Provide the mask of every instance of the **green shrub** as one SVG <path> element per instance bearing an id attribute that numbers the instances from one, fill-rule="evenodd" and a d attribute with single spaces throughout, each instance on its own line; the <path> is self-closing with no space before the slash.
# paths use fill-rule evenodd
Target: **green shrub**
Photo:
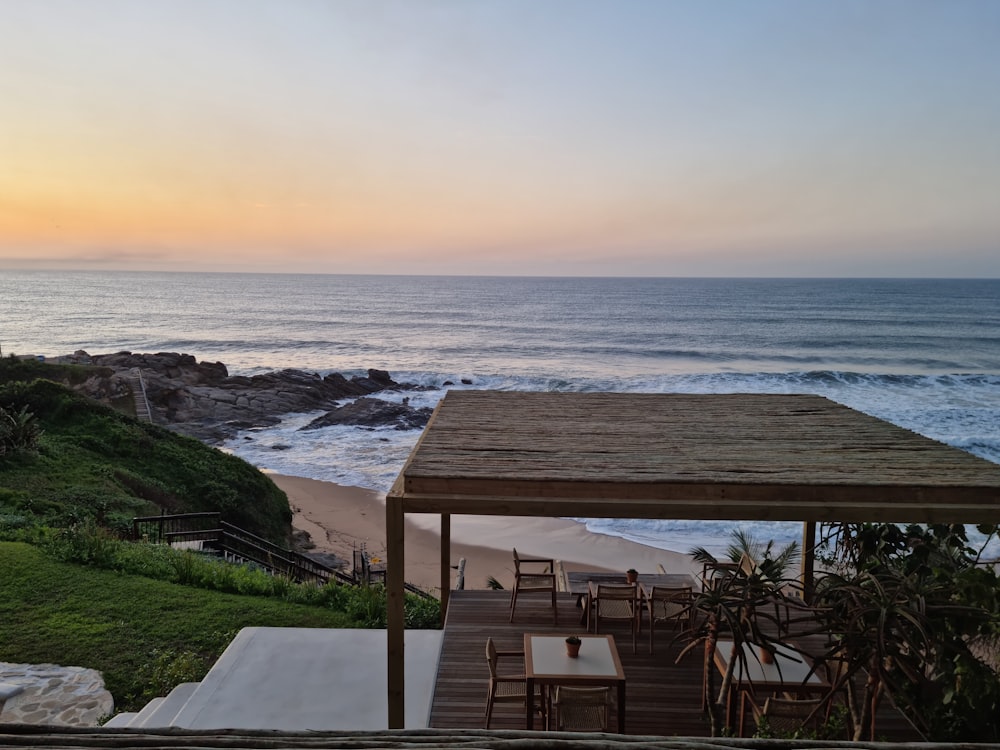
<path id="1" fill-rule="evenodd" d="M 297 583 L 286 576 L 273 575 L 258 566 L 232 563 L 206 554 L 187 550 L 175 550 L 166 545 L 125 541 L 90 521 L 65 528 L 52 530 L 37 539 L 53 558 L 65 562 L 77 563 L 214 591 L 251 596 L 276 598 L 295 604 L 310 605 L 345 613 L 358 628 L 386 628 L 386 594 L 384 586 L 351 586 L 333 582 L 320 586 L 310 583 Z M 406 628 L 435 629 L 439 628 L 439 600 L 407 594 L 404 603 Z"/>
<path id="2" fill-rule="evenodd" d="M 220 511 L 224 520 L 283 546 L 290 533 L 291 512 L 286 497 L 266 475 L 241 459 L 164 429 L 126 416 L 50 381 L 5 382 L 0 372 L 0 406 L 8 412 L 34 415 L 44 432 L 38 439 L 36 452 L 19 451 L 0 456 L 0 492 L 21 494 L 33 501 L 24 510 L 38 514 L 45 523 L 81 523 L 90 517 L 103 523 L 113 514 L 153 515 L 162 509 L 170 513 Z"/>
<path id="3" fill-rule="evenodd" d="M 198 682 L 206 675 L 212 664 L 211 660 L 189 650 L 177 651 L 173 649 L 153 650 L 148 662 L 139 669 L 138 681 L 143 687 L 142 694 L 136 697 L 144 703 L 158 697 L 167 695 L 175 686 L 187 682 Z"/>
<path id="4" fill-rule="evenodd" d="M 405 613 L 405 627 L 412 629 L 441 629 L 441 619 L 440 602 L 436 599 L 407 594 L 404 605 Z"/>
<path id="5" fill-rule="evenodd" d="M 0 532 L 24 528 L 34 523 L 34 519 L 25 514 L 21 514 L 14 512 L 8 512 L 0 511 Z"/>
<path id="6" fill-rule="evenodd" d="M 58 560 L 83 564 L 108 569 L 116 569 L 120 548 L 124 543 L 115 538 L 105 530 L 92 524 L 65 528 L 58 532 L 47 546 L 49 553 Z"/>
<path id="7" fill-rule="evenodd" d="M 5 408 L 0 403 L 0 456 L 17 452 L 32 452 L 36 450 L 43 431 L 33 413 L 29 411 L 27 406 Z"/>

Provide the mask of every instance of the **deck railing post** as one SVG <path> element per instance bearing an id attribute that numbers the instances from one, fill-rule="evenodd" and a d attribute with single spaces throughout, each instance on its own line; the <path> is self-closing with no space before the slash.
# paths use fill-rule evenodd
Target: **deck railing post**
<path id="1" fill-rule="evenodd" d="M 403 729 L 405 725 L 405 708 L 404 677 L 405 671 L 404 638 L 405 615 L 404 606 L 405 597 L 404 582 L 405 563 L 404 558 L 404 522 L 405 518 L 402 499 L 388 494 L 386 501 L 386 527 L 387 559 L 386 582 L 387 604 L 387 689 L 388 729 Z"/>
<path id="2" fill-rule="evenodd" d="M 450 594 L 450 570 L 450 543 L 451 523 L 450 514 L 442 513 L 441 518 L 440 549 L 440 620 L 442 628 L 445 622 Z"/>

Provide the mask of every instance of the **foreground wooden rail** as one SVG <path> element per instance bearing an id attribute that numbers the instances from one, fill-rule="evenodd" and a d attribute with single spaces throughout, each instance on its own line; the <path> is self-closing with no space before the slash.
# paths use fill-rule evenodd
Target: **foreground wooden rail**
<path id="1" fill-rule="evenodd" d="M 649 748 L 653 750 L 723 750 L 741 748 L 749 750 L 795 750 L 820 747 L 864 750 L 955 750 L 956 744 L 938 743 L 855 743 L 835 741 L 670 737 L 658 736 L 512 731 L 460 730 L 406 730 L 319 732 L 295 732 L 256 730 L 224 730 L 59 728 L 0 724 L 0 748 L 26 748 L 49 747 L 65 750 L 83 750 L 87 748 L 159 748 L 165 750 L 193 748 L 240 750 L 286 749 L 333 750 L 357 750 L 419 748 L 434 750 L 438 748 L 482 748 L 492 750 L 524 750 L 529 747 L 550 750 L 632 750 L 636 748 Z M 976 744 L 976 750 L 989 750 L 1000 748 L 998 744 Z"/>

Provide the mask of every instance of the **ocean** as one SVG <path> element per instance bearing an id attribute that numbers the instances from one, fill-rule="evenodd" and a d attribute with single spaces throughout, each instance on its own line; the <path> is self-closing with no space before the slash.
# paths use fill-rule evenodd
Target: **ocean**
<path id="1" fill-rule="evenodd" d="M 383 396 L 432 407 L 449 387 L 526 390 L 717 393 L 815 393 L 1000 464 L 1000 280 L 860 279 L 694 279 L 453 277 L 19 271 L 0 271 L 0 346 L 2 352 L 54 356 L 82 349 L 91 353 L 175 351 L 226 364 L 231 374 L 251 374 L 283 368 L 352 375 L 374 368 L 388 370 L 395 380 L 428 386 L 428 391 Z M 245 432 L 224 446 L 254 464 L 274 471 L 387 491 L 420 432 L 337 427 L 298 433 L 316 414 L 290 415 L 277 427 Z M 733 522 L 585 520 L 591 530 L 683 552 L 699 545 L 718 552 L 726 545 Z M 798 540 L 801 527 L 792 523 L 752 523 L 742 525 L 760 539 Z"/>

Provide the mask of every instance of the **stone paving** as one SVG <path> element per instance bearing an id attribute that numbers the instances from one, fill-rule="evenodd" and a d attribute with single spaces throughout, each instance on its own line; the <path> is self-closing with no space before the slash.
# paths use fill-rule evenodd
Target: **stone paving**
<path id="1" fill-rule="evenodd" d="M 59 726 L 97 726 L 100 718 L 110 716 L 114 710 L 114 698 L 105 688 L 101 674 L 95 670 L 78 667 L 66 667 L 49 664 L 34 665 L 0 662 L 0 683 L 23 685 L 25 689 L 0 709 L 0 723 L 14 723 Z"/>

